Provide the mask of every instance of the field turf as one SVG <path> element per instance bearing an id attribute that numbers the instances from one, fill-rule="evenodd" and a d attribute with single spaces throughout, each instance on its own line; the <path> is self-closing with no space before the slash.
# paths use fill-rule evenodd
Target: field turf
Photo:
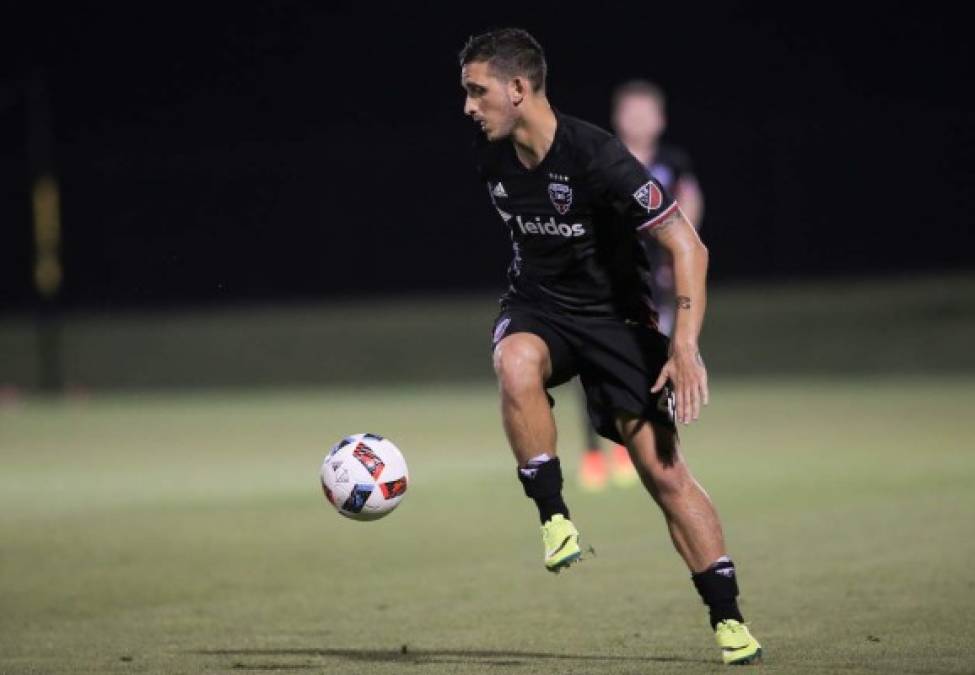
<path id="1" fill-rule="evenodd" d="M 568 480 L 567 499 L 578 527 L 597 555 L 556 577 L 543 571 L 536 515 L 516 480 L 499 424 L 494 392 L 488 384 L 432 388 L 318 389 L 279 392 L 101 396 L 58 403 L 33 399 L 0 407 L 0 673 L 206 673 L 235 672 L 383 673 L 721 673 L 704 611 L 648 497 L 637 488 L 585 496 Z M 772 673 L 972 673 L 975 668 L 975 380 L 916 378 L 861 380 L 718 381 L 703 421 L 683 434 L 690 465 L 718 503 L 743 587 L 743 610 L 768 653 L 760 670 Z M 326 506 L 317 483 L 317 468 L 327 447 L 346 433 L 367 430 L 387 435 L 404 448 L 413 482 L 399 511 L 376 523 L 348 522 Z M 569 472 L 576 468 L 580 439 L 574 386 L 559 396 L 560 446 Z"/>

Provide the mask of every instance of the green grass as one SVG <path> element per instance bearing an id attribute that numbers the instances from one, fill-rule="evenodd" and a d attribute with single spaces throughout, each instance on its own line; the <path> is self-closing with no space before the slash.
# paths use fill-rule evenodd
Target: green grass
<path id="1" fill-rule="evenodd" d="M 32 400 L 0 410 L 0 673 L 292 672 L 365 673 L 582 673 L 721 672 L 701 605 L 651 503 L 638 488 L 583 496 L 569 480 L 567 495 L 574 519 L 599 555 L 556 577 L 543 572 L 536 518 L 515 479 L 490 387 L 461 387 L 108 397 L 57 403 Z M 763 669 L 772 672 L 962 673 L 975 671 L 975 414 L 975 379 L 913 379 L 860 381 L 718 382 L 704 421 L 683 434 L 690 463 L 718 504 L 740 572 L 744 611 L 768 651 Z M 414 480 L 399 511 L 376 523 L 351 523 L 324 506 L 315 471 L 328 445 L 347 433 L 366 430 L 387 434 L 405 449 Z M 567 467 L 574 470 L 579 444 L 575 389 L 563 389 L 557 409 Z"/>
<path id="2" fill-rule="evenodd" d="M 471 382 L 490 377 L 489 353 L 491 324 L 498 311 L 496 293 L 468 296 L 401 296 L 294 305 L 248 306 L 104 313 L 72 312 L 61 317 L 62 375 L 71 388 L 116 389 L 211 387 L 357 386 L 362 382 Z M 702 348 L 712 374 L 717 377 L 804 377 L 975 373 L 975 273 L 947 275 L 745 285 L 716 284 L 710 287 Z M 39 382 L 38 332 L 32 315 L 0 317 L 0 384 L 30 389 Z"/>

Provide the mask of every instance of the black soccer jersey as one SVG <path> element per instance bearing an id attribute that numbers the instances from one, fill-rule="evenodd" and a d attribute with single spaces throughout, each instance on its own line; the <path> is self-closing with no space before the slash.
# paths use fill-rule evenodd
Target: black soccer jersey
<path id="1" fill-rule="evenodd" d="M 657 225 L 676 209 L 676 202 L 613 135 L 584 121 L 556 112 L 557 126 L 553 143 L 541 163 L 531 170 L 523 167 L 510 140 L 492 143 L 481 137 L 477 144 L 478 167 L 494 205 L 510 231 L 514 255 L 508 271 L 510 287 L 501 300 L 506 305 L 525 303 L 561 312 L 597 316 L 611 316 L 647 323 L 656 321 L 650 294 L 648 262 L 639 231 Z"/>

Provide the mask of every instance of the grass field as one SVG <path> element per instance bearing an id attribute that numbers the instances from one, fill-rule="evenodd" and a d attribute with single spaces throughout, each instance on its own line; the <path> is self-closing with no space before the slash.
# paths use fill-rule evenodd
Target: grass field
<path id="1" fill-rule="evenodd" d="M 598 555 L 557 577 L 544 573 L 534 511 L 515 479 L 490 386 L 99 397 L 59 403 L 30 400 L 0 410 L 0 673 L 169 673 L 286 671 L 336 673 L 575 673 L 720 672 L 704 612 L 648 498 L 638 488 L 583 496 L 569 483 L 567 497 L 574 519 Z M 686 452 L 697 474 L 719 504 L 743 588 L 743 610 L 767 650 L 766 672 L 975 673 L 975 380 L 913 378 L 892 380 L 718 381 L 704 421 L 684 434 Z M 326 507 L 317 483 L 316 470 L 328 445 L 347 433 L 368 430 L 388 435 L 405 450 L 413 481 L 400 510 L 376 524 L 346 521 Z M 568 467 L 574 470 L 580 444 L 573 389 L 560 396 L 561 446 Z"/>
<path id="2" fill-rule="evenodd" d="M 125 312 L 70 311 L 61 318 L 62 374 L 68 386 L 93 390 L 204 387 L 358 386 L 362 382 L 470 382 L 490 374 L 485 358 L 492 320 L 499 310 L 496 293 L 454 296 L 399 296 L 299 304 L 250 305 Z M 702 347 L 713 377 L 809 377 L 975 373 L 975 272 L 936 275 L 752 284 L 716 284 L 710 289 Z M 5 384 L 31 391 L 39 382 L 38 329 L 35 315 L 6 316 L 0 313 L 0 391 Z"/>

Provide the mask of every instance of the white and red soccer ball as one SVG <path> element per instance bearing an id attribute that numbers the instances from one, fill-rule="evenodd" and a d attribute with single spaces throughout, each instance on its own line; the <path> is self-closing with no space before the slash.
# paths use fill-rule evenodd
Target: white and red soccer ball
<path id="1" fill-rule="evenodd" d="M 408 483 L 408 469 L 402 453 L 391 441 L 375 434 L 362 433 L 347 437 L 332 447 L 323 462 L 320 472 L 321 483 L 326 499 L 342 515 L 352 519 L 365 521 L 379 519 L 394 510 L 405 494 Z"/>

